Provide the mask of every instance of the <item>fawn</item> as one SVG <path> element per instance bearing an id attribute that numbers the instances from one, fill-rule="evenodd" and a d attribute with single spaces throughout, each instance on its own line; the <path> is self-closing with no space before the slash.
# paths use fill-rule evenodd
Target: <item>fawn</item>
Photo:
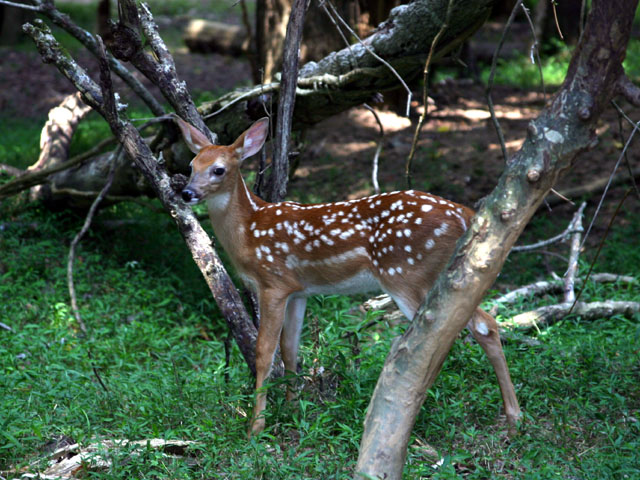
<path id="1" fill-rule="evenodd" d="M 229 146 L 214 145 L 198 130 L 180 119 L 176 119 L 188 146 L 196 155 L 191 164 L 192 171 L 188 184 L 182 191 L 182 200 L 191 205 L 206 200 L 210 219 L 217 239 L 226 251 L 242 279 L 257 295 L 260 314 L 260 322 L 256 350 L 256 400 L 249 434 L 261 432 L 266 424 L 262 413 L 266 407 L 266 394 L 262 387 L 269 373 L 278 341 L 286 372 L 296 372 L 298 347 L 308 296 L 316 294 L 344 294 L 383 290 L 391 296 L 410 321 L 454 250 L 456 242 L 465 231 L 474 213 L 471 209 L 436 196 L 412 190 L 380 194 L 355 200 L 334 203 L 306 205 L 293 202 L 269 203 L 250 193 L 240 173 L 241 162 L 261 150 L 268 133 L 268 117 L 256 122 Z M 467 326 L 487 355 L 495 371 L 502 394 L 507 420 L 512 427 L 521 414 L 501 345 L 495 319 L 478 307 Z M 287 399 L 294 398 L 294 390 L 288 388 Z"/>

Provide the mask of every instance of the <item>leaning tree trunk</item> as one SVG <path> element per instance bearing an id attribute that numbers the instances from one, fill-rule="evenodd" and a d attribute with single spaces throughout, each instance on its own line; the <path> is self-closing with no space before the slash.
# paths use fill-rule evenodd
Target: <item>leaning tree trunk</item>
<path id="1" fill-rule="evenodd" d="M 511 247 L 560 174 L 569 168 L 579 152 L 586 149 L 596 141 L 595 130 L 599 116 L 624 78 L 622 66 L 637 0 L 614 1 L 594 1 L 584 35 L 573 56 L 565 82 L 552 101 L 528 127 L 528 136 L 519 152 L 511 159 L 492 194 L 486 198 L 448 265 L 428 295 L 418 314 L 402 337 L 394 343 L 379 379 L 368 409 L 355 478 L 401 479 L 408 443 L 415 420 L 429 388 L 436 378 L 453 342 L 500 271 Z"/>

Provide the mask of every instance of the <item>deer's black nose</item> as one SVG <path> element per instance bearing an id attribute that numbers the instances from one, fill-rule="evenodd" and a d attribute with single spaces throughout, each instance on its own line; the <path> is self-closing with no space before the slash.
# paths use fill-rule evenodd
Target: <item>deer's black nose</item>
<path id="1" fill-rule="evenodd" d="M 181 194 L 183 199 L 186 203 L 191 203 L 196 197 L 196 195 L 194 191 L 188 188 L 183 189 L 183 190 Z"/>

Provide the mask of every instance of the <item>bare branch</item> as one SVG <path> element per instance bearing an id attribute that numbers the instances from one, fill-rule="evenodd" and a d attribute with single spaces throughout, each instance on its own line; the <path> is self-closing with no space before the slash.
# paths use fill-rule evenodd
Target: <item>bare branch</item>
<path id="1" fill-rule="evenodd" d="M 578 258 L 580 251 L 580 242 L 582 229 L 582 218 L 584 209 L 586 206 L 586 202 L 583 202 L 571 221 L 574 232 L 571 237 L 570 255 L 569 256 L 568 267 L 564 277 L 564 296 L 563 301 L 566 303 L 575 301 L 575 294 L 574 287 L 578 264 Z"/>
<path id="2" fill-rule="evenodd" d="M 559 234 L 546 240 L 540 241 L 533 244 L 520 246 L 514 246 L 511 250 L 511 252 L 519 252 L 535 250 L 552 244 L 563 240 L 574 233 L 583 231 L 581 226 L 579 230 L 576 226 L 576 221 L 577 215 L 581 216 L 586 204 L 583 203 L 565 230 Z"/>
<path id="3" fill-rule="evenodd" d="M 76 25 L 67 15 L 62 13 L 56 9 L 53 1 L 30 0 L 37 5 L 41 13 L 51 19 L 53 23 L 67 31 L 90 51 L 98 57 L 98 45 L 95 38 L 92 34 Z M 110 67 L 142 100 L 154 115 L 163 115 L 164 109 L 144 85 L 120 62 L 110 54 L 108 56 Z"/>
<path id="4" fill-rule="evenodd" d="M 428 87 L 429 71 L 435 49 L 440 39 L 448 27 L 452 10 L 453 0 L 449 0 L 445 17 L 440 29 L 432 41 L 427 58 L 425 62 L 423 73 L 423 111 L 419 118 L 414 134 L 411 147 L 405 166 L 405 178 L 408 188 L 411 188 L 411 165 L 416 149 L 421 129 L 428 112 Z"/>
<path id="5" fill-rule="evenodd" d="M 513 9 L 505 25 L 499 42 L 494 52 L 486 91 L 487 103 L 491 116 L 492 121 L 496 130 L 505 162 L 508 160 L 504 136 L 500 125 L 496 116 L 491 94 L 493 86 L 498 57 L 506 38 L 506 35 L 514 20 L 519 7 L 522 3 L 522 0 L 518 0 Z"/>
<path id="6" fill-rule="evenodd" d="M 367 104 L 364 104 L 364 107 L 372 113 L 378 125 L 379 129 L 379 138 L 377 144 L 376 150 L 374 155 L 372 169 L 372 183 L 375 193 L 378 194 L 380 193 L 380 187 L 378 181 L 378 176 L 379 156 L 381 152 L 384 140 L 385 135 L 383 125 L 376 111 L 372 107 Z"/>
<path id="7" fill-rule="evenodd" d="M 409 112 L 412 95 L 411 91 L 402 77 L 395 68 L 382 58 L 370 47 L 368 43 L 365 43 L 349 25 L 339 14 L 336 9 L 330 1 L 331 0 L 324 0 L 323 5 L 328 4 L 334 17 L 346 28 L 353 37 L 357 39 L 360 45 L 366 50 L 378 61 L 391 71 L 392 74 L 396 77 L 407 93 L 407 99 L 405 111 L 405 116 L 409 117 Z"/>
<path id="8" fill-rule="evenodd" d="M 497 313 L 497 306 L 516 303 L 519 299 L 523 298 L 540 296 L 553 293 L 561 293 L 563 289 L 562 283 L 558 280 L 554 281 L 541 281 L 530 284 L 511 291 L 492 301 L 497 305 L 492 310 L 492 314 Z M 615 283 L 619 282 L 626 283 L 634 283 L 639 282 L 635 277 L 608 273 L 599 273 L 591 275 L 589 281 L 596 283 Z M 577 277 L 576 284 L 582 284 L 583 280 Z"/>
<path id="9" fill-rule="evenodd" d="M 42 7 L 38 5 L 30 5 L 19 3 L 9 1 L 5 0 L 0 0 L 0 4 L 31 11 L 39 12 L 43 11 Z"/>
<path id="10" fill-rule="evenodd" d="M 78 308 L 73 276 L 73 269 L 75 258 L 75 250 L 82 238 L 88 230 L 90 226 L 97 208 L 111 186 L 115 175 L 116 167 L 122 152 L 121 145 L 112 156 L 112 163 L 104 186 L 96 197 L 89 210 L 86 216 L 85 221 L 81 229 L 72 240 L 69 250 L 67 264 L 67 280 L 69 293 L 71 301 L 71 305 L 74 316 L 83 334 L 87 335 L 87 328 L 83 321 Z"/>
<path id="11" fill-rule="evenodd" d="M 602 318 L 608 318 L 615 315 L 623 315 L 629 317 L 640 312 L 640 302 L 626 301 L 603 301 L 589 303 L 577 302 L 572 309 L 572 303 L 565 303 L 541 307 L 535 310 L 520 314 L 513 317 L 500 323 L 501 327 L 510 327 L 526 329 L 535 328 L 542 326 L 546 326 L 564 318 L 571 313 L 581 317 L 582 320 L 594 320 Z"/>
<path id="12" fill-rule="evenodd" d="M 633 83 L 626 75 L 622 75 L 616 85 L 616 93 L 622 96 L 630 103 L 636 107 L 640 107 L 640 88 Z"/>
<path id="13" fill-rule="evenodd" d="M 283 66 L 280 95 L 278 103 L 276 132 L 273 146 L 274 152 L 272 173 L 269 180 L 268 199 L 272 202 L 281 202 L 286 196 L 289 168 L 289 141 L 291 133 L 291 126 L 295 102 L 298 73 L 298 66 L 299 52 L 305 16 L 311 0 L 294 0 L 286 31 L 283 56 Z"/>

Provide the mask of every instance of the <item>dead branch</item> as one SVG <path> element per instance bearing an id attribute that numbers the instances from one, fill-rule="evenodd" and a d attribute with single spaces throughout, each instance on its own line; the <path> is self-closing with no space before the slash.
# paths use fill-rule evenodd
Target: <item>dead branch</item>
<path id="1" fill-rule="evenodd" d="M 289 141 L 291 134 L 291 128 L 296 95 L 298 72 L 298 60 L 305 15 L 311 0 L 294 0 L 286 31 L 283 56 L 283 67 L 278 104 L 275 134 L 273 145 L 273 166 L 271 175 L 269 179 L 267 191 L 268 201 L 277 202 L 283 201 L 286 195 L 289 175 Z"/>
<path id="2" fill-rule="evenodd" d="M 432 41 L 427 58 L 425 62 L 423 73 L 423 111 L 419 118 L 418 122 L 416 126 L 410 150 L 405 165 L 405 179 L 408 188 L 411 188 L 411 166 L 413 158 L 415 154 L 420 132 L 428 112 L 428 95 L 429 73 L 434 51 L 440 39 L 443 35 L 448 27 L 450 21 L 452 8 L 453 4 L 453 0 L 449 0 L 445 18 L 438 32 Z"/>
<path id="3" fill-rule="evenodd" d="M 564 277 L 564 286 L 563 284 L 564 296 L 563 300 L 565 303 L 575 301 L 575 294 L 574 287 L 578 264 L 578 259 L 581 247 L 582 220 L 583 212 L 587 202 L 583 202 L 573 218 L 571 223 L 573 227 L 574 232 L 571 236 L 570 253 L 568 263 L 568 267 Z"/>
<path id="4" fill-rule="evenodd" d="M 562 191 L 561 194 L 569 198 L 575 198 L 586 197 L 601 194 L 607 186 L 612 187 L 621 185 L 627 182 L 627 177 L 621 175 L 614 177 L 609 184 L 610 177 L 596 179 L 583 185 Z M 554 206 L 564 201 L 560 198 L 554 197 L 548 197 L 547 202 L 550 206 Z M 640 167 L 632 170 L 631 174 L 635 180 L 640 181 Z"/>
<path id="5" fill-rule="evenodd" d="M 72 138 L 78 124 L 91 110 L 89 106 L 82 103 L 80 96 L 77 92 L 64 98 L 60 104 L 49 112 L 48 119 L 43 128 L 41 133 L 40 146 L 40 154 L 38 160 L 33 165 L 28 168 L 28 172 L 33 172 L 41 170 L 48 166 L 62 163 L 68 159 L 68 154 Z M 31 195 L 32 200 L 40 197 L 39 192 L 40 189 L 37 187 L 32 190 Z"/>
<path id="6" fill-rule="evenodd" d="M 73 276 L 73 269 L 75 258 L 75 251 L 77 246 L 90 227 L 94 215 L 100 203 L 110 188 L 114 178 L 116 167 L 122 152 L 122 148 L 120 146 L 112 157 L 112 164 L 104 186 L 98 194 L 92 204 L 88 212 L 83 225 L 81 229 L 71 242 L 68 255 L 67 268 L 67 280 L 69 293 L 71 300 L 71 305 L 74 316 L 83 334 L 87 334 L 86 326 L 83 321 L 78 308 Z"/>
<path id="7" fill-rule="evenodd" d="M 582 215 L 587 203 L 583 203 L 578 210 L 565 230 L 559 234 L 551 238 L 528 245 L 515 246 L 510 250 L 513 252 L 517 252 L 530 251 L 542 248 L 557 242 L 562 241 L 569 237 L 569 236 L 578 232 L 582 232 L 583 230 L 581 224 L 579 230 L 576 225 L 577 221 Z"/>
<path id="8" fill-rule="evenodd" d="M 25 171 L 16 167 L 9 165 L 1 163 L 0 164 L 0 173 L 3 172 L 11 176 L 17 176 L 15 177 L 21 176 L 25 174 Z"/>
<path id="9" fill-rule="evenodd" d="M 382 123 L 377 113 L 372 107 L 365 103 L 363 106 L 372 113 L 374 117 L 379 128 L 379 136 L 377 144 L 372 163 L 372 172 L 371 176 L 372 180 L 372 185 L 376 194 L 380 194 L 380 188 L 378 180 L 378 176 L 379 158 L 384 142 L 385 136 L 384 128 Z"/>
<path id="10" fill-rule="evenodd" d="M 555 322 L 564 318 L 570 313 L 580 317 L 584 320 L 593 320 L 603 318 L 609 318 L 615 315 L 621 315 L 629 317 L 640 312 L 640 302 L 624 301 L 604 301 L 590 303 L 578 302 L 574 304 L 571 302 L 541 307 L 535 310 L 520 314 L 500 322 L 500 326 L 525 329 L 536 328 L 550 325 Z"/>
<path id="11" fill-rule="evenodd" d="M 35 21 L 35 25 L 27 24 L 23 29 L 34 41 L 44 60 L 55 65 L 81 93 L 86 102 L 107 119 L 112 131 L 124 148 L 128 156 L 142 172 L 165 208 L 171 215 L 191 252 L 193 258 L 200 269 L 252 372 L 255 372 L 254 352 L 257 333 L 245 309 L 237 292 L 212 246 L 210 238 L 200 225 L 191 210 L 172 189 L 172 184 L 163 164 L 157 160 L 134 126 L 129 122 L 119 117 L 117 103 L 113 97 L 109 79 L 108 62 L 100 50 L 101 88 L 72 58 L 62 50 L 48 28 L 40 21 Z M 173 88 L 178 82 L 174 70 L 168 70 L 163 77 L 173 76 L 173 80 L 159 86 L 165 90 Z M 179 111 L 184 112 L 189 110 L 188 106 L 179 105 Z M 180 96 L 168 93 L 167 97 L 176 98 Z M 189 95 L 185 88 L 183 95 Z"/>
<path id="12" fill-rule="evenodd" d="M 198 445 L 197 442 L 182 440 L 148 439 L 133 441 L 126 439 L 114 439 L 112 440 L 104 440 L 84 446 L 77 443 L 62 446 L 47 456 L 47 465 L 44 471 L 35 470 L 37 473 L 19 471 L 8 472 L 18 475 L 21 480 L 31 479 L 50 480 L 69 480 L 83 478 L 92 472 L 100 472 L 110 468 L 116 451 L 130 452 L 129 457 L 140 455 L 143 450 L 150 448 L 162 452 L 168 461 L 181 460 L 188 464 L 196 463 L 190 457 L 189 449 Z M 40 464 L 41 458 L 29 467 L 37 468 Z"/>
<path id="13" fill-rule="evenodd" d="M 496 304 L 491 310 L 492 315 L 496 315 L 498 306 L 510 304 L 514 304 L 522 298 L 536 297 L 548 294 L 555 294 L 563 292 L 563 284 L 559 281 L 541 281 L 520 287 L 505 294 L 492 301 Z M 599 273 L 591 275 L 589 281 L 596 283 L 615 283 L 619 282 L 626 283 L 635 283 L 638 281 L 635 277 L 608 273 Z M 579 285 L 583 283 L 583 279 L 577 278 L 575 283 Z"/>
<path id="14" fill-rule="evenodd" d="M 0 199 L 7 198 L 33 186 L 42 184 L 51 176 L 59 172 L 81 165 L 88 160 L 95 157 L 101 150 L 112 144 L 116 143 L 115 137 L 111 137 L 100 142 L 90 149 L 64 162 L 35 171 L 19 171 L 23 173 L 16 178 L 5 184 L 0 186 Z M 95 197 L 95 194 L 90 195 Z"/>
<path id="15" fill-rule="evenodd" d="M 514 6 L 510 15 L 505 25 L 498 44 L 494 52 L 486 91 L 487 104 L 491 115 L 492 122 L 496 131 L 500 144 L 505 164 L 508 160 L 506 146 L 503 132 L 496 116 L 491 94 L 493 86 L 498 57 L 506 38 L 506 35 L 512 24 L 519 8 L 522 3 L 522 0 L 518 0 Z"/>
<path id="16" fill-rule="evenodd" d="M 71 21 L 69 17 L 56 9 L 53 1 L 49 0 L 27 0 L 33 5 L 19 4 L 13 4 L 21 8 L 34 10 L 46 16 L 55 24 L 68 32 L 81 43 L 91 52 L 96 56 L 98 52 L 98 48 L 96 40 L 94 36 Z M 112 56 L 109 54 L 108 59 L 112 69 L 142 100 L 155 115 L 161 115 L 165 112 L 160 104 L 146 88 L 128 69 Z"/>
<path id="17" fill-rule="evenodd" d="M 633 83 L 625 74 L 619 80 L 616 85 L 616 92 L 625 98 L 631 104 L 636 107 L 640 107 L 640 88 Z"/>

